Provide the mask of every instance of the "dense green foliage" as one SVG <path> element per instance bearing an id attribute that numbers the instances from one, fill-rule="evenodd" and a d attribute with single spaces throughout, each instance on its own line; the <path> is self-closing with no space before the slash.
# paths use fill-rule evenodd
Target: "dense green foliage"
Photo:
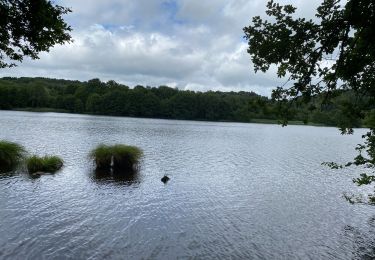
<path id="1" fill-rule="evenodd" d="M 134 146 L 131 146 L 119 144 L 111 146 L 101 144 L 93 150 L 91 151 L 90 156 L 94 161 L 96 165 L 97 169 L 101 169 L 108 170 L 112 167 L 115 171 L 118 170 L 134 170 L 138 164 L 143 154 L 142 150 Z"/>
<path id="2" fill-rule="evenodd" d="M 85 113 L 107 115 L 178 119 L 220 121 L 257 122 L 261 119 L 276 120 L 280 117 L 280 103 L 258 95 L 252 92 L 203 92 L 184 91 L 164 86 L 157 87 L 159 88 L 138 86 L 132 89 L 112 81 L 105 83 L 97 79 L 90 80 L 86 82 L 36 78 L 2 78 L 0 82 L 0 109 L 23 109 L 37 111 L 62 111 L 74 113 Z M 347 101 L 354 97 L 349 93 L 336 93 L 336 97 L 319 109 L 310 109 L 315 107 L 314 103 L 304 104 L 291 103 L 288 111 L 289 119 L 304 122 L 329 125 L 336 125 L 341 121 L 346 120 L 342 111 Z M 359 119 L 354 126 L 359 126 L 363 123 Z"/>
<path id="3" fill-rule="evenodd" d="M 370 130 L 364 137 L 366 143 L 357 147 L 359 154 L 353 161 L 346 164 L 347 168 L 352 165 L 363 166 L 373 174 L 362 173 L 361 178 L 352 180 L 359 185 L 370 184 L 375 181 L 375 125 L 375 4 L 374 0 L 349 0 L 345 1 L 333 0 L 324 0 L 317 9 L 314 19 L 297 18 L 295 14 L 296 8 L 291 5 L 283 6 L 273 1 L 268 1 L 266 14 L 270 17 L 270 21 L 263 19 L 259 16 L 254 17 L 250 26 L 244 28 L 245 36 L 249 45 L 248 51 L 253 62 L 255 71 L 266 72 L 273 65 L 277 65 L 277 76 L 288 78 L 284 87 L 278 87 L 273 92 L 273 98 L 283 104 L 289 104 L 292 99 L 307 104 L 315 103 L 321 106 L 331 106 L 333 97 L 339 92 L 350 93 L 350 98 L 341 101 L 341 119 L 336 122 L 342 133 L 352 133 L 355 126 L 364 119 Z M 283 117 L 286 123 L 289 118 L 288 109 L 289 105 L 283 105 Z M 368 202 L 375 203 L 375 195 L 369 195 Z M 329 163 L 330 167 L 337 168 L 343 167 L 334 163 Z"/>
<path id="4" fill-rule="evenodd" d="M 22 61 L 24 56 L 34 59 L 38 59 L 38 54 L 43 51 L 47 51 L 56 44 L 62 44 L 71 40 L 69 33 L 71 29 L 65 22 L 62 17 L 65 14 L 69 13 L 70 9 L 53 4 L 50 0 L 0 0 L 0 68 L 15 66 L 15 61 Z"/>
<path id="5" fill-rule="evenodd" d="M 21 162 L 25 155 L 25 149 L 20 145 L 16 143 L 0 140 L 0 172 L 4 171 L 8 171 L 11 170 Z"/>
<path id="6" fill-rule="evenodd" d="M 30 174 L 34 173 L 39 172 L 53 173 L 59 170 L 63 165 L 63 160 L 60 158 L 56 156 L 46 156 L 42 157 L 36 156 L 35 155 L 26 159 L 26 165 L 27 169 Z"/>
<path id="7" fill-rule="evenodd" d="M 291 5 L 283 6 L 272 1 L 268 1 L 266 14 L 272 18 L 272 22 L 263 19 L 259 16 L 254 17 L 252 25 L 244 28 L 245 35 L 249 42 L 249 47 L 248 51 L 254 64 L 255 71 L 267 71 L 272 64 L 276 64 L 278 69 L 277 73 L 279 77 L 288 76 L 292 83 L 291 88 L 279 88 L 273 91 L 275 98 L 280 99 L 302 95 L 306 97 L 325 91 L 329 94 L 333 90 L 338 88 L 347 89 L 353 89 L 361 93 L 365 93 L 374 98 L 375 72 L 375 13 L 374 0 L 348 0 L 344 6 L 340 5 L 342 1 L 334 0 L 324 0 L 317 10 L 315 20 L 307 20 L 303 18 L 295 18 L 296 8 Z"/>

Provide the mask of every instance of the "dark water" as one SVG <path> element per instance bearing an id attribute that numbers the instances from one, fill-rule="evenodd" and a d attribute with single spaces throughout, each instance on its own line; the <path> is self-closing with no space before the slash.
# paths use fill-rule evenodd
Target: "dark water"
<path id="1" fill-rule="evenodd" d="M 336 128 L 293 126 L 284 128 L 274 125 L 202 122 L 103 117 L 64 114 L 13 112 L 0 111 L 0 138 L 20 142 L 31 152 L 38 154 L 57 154 L 64 158 L 67 166 L 54 175 L 32 179 L 24 174 L 0 175 L 0 259 L 173 259 L 177 258 L 292 259 L 346 259 L 374 257 L 375 237 L 375 206 L 351 205 L 342 198 L 343 192 L 361 192 L 350 180 L 359 173 L 356 169 L 341 171 L 332 171 L 320 165 L 322 161 L 346 161 L 352 158 L 354 145 L 360 141 L 360 129 L 355 136 L 341 136 Z M 103 176 L 93 173 L 93 166 L 87 156 L 88 152 L 99 143 L 124 143 L 141 147 L 145 154 L 139 174 L 124 180 Z M 159 180 L 166 173 L 172 178 L 166 186 Z"/>

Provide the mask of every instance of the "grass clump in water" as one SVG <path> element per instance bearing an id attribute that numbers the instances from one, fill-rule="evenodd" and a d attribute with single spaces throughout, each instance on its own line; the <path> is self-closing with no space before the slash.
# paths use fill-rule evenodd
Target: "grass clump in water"
<path id="1" fill-rule="evenodd" d="M 11 170 L 15 167 L 23 160 L 26 153 L 24 147 L 16 143 L 0 140 L 0 171 L 4 170 L 6 171 Z"/>
<path id="2" fill-rule="evenodd" d="M 111 147 L 106 145 L 100 144 L 102 145 L 100 145 L 91 151 L 90 156 L 94 161 L 96 165 L 97 169 L 109 169 L 111 168 L 112 156 Z"/>
<path id="3" fill-rule="evenodd" d="M 141 150 L 138 148 L 134 146 L 130 146 L 124 145 L 118 144 L 120 145 L 115 145 L 111 147 L 112 152 L 113 156 L 113 168 L 116 169 L 134 169 L 139 163 L 139 161 L 143 154 Z"/>
<path id="4" fill-rule="evenodd" d="M 57 156 L 49 156 L 39 157 L 34 155 L 26 159 L 26 165 L 27 169 L 30 174 L 34 173 L 39 172 L 53 173 L 59 170 L 63 165 L 63 160 Z"/>
<path id="5" fill-rule="evenodd" d="M 142 150 L 134 146 L 131 146 L 119 144 L 111 146 L 101 144 L 90 153 L 90 156 L 94 161 L 96 165 L 97 169 L 103 169 L 124 170 L 134 170 L 139 163 L 139 161 L 143 154 Z"/>

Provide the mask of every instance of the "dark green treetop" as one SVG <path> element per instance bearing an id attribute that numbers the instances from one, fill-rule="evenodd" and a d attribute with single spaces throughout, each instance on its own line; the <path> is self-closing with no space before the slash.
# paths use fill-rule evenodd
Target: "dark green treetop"
<path id="1" fill-rule="evenodd" d="M 33 59 L 38 59 L 39 52 L 47 51 L 56 44 L 61 44 L 72 41 L 69 33 L 71 29 L 63 19 L 63 15 L 72 11 L 70 9 L 54 4 L 48 0 L 0 0 L 0 68 L 16 66 L 16 62 L 22 62 L 23 57 L 27 56 Z"/>
<path id="2" fill-rule="evenodd" d="M 260 70 L 264 72 L 268 70 L 272 64 L 277 64 L 277 73 L 279 77 L 287 76 L 293 83 L 292 87 L 285 89 L 278 88 L 273 92 L 275 98 L 282 98 L 286 96 L 310 95 L 340 88 L 345 89 L 351 89 L 375 96 L 375 45 L 375 3 L 371 0 L 347 0 L 345 6 L 341 6 L 339 0 L 324 0 L 317 10 L 315 20 L 302 18 L 294 18 L 296 8 L 290 5 L 281 6 L 273 1 L 268 1 L 266 14 L 272 18 L 273 22 L 265 21 L 259 16 L 254 17 L 252 25 L 244 28 L 245 36 L 249 44 L 248 52 L 251 56 L 256 71 Z"/>

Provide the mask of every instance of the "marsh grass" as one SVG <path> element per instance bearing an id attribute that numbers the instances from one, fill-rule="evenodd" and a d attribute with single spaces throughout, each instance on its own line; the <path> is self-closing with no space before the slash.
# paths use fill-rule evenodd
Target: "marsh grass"
<path id="1" fill-rule="evenodd" d="M 53 173 L 59 170 L 63 165 L 63 160 L 60 158 L 56 156 L 49 156 L 39 157 L 34 155 L 26 159 L 26 165 L 27 169 L 30 174 L 38 172 L 42 172 Z"/>
<path id="2" fill-rule="evenodd" d="M 96 165 L 97 169 L 111 169 L 112 155 L 111 147 L 106 145 L 100 144 L 102 145 L 100 145 L 91 151 L 90 156 L 94 161 Z"/>
<path id="3" fill-rule="evenodd" d="M 138 148 L 134 146 L 130 146 L 124 145 L 118 144 L 120 145 L 115 145 L 112 147 L 113 161 L 113 168 L 121 170 L 122 169 L 133 169 L 137 166 L 138 166 L 140 160 L 143 154 L 141 150 Z"/>
<path id="4" fill-rule="evenodd" d="M 142 150 L 134 146 L 131 146 L 119 144 L 111 146 L 104 145 L 100 145 L 91 152 L 90 156 L 94 161 L 96 165 L 97 169 L 108 169 L 112 168 L 115 171 L 119 172 L 119 170 L 122 170 L 130 172 L 135 170 L 139 164 L 139 162 L 143 154 Z"/>
<path id="5" fill-rule="evenodd" d="M 24 158 L 26 154 L 24 147 L 16 143 L 0 140 L 0 172 L 5 171 L 9 171 L 15 168 Z"/>

